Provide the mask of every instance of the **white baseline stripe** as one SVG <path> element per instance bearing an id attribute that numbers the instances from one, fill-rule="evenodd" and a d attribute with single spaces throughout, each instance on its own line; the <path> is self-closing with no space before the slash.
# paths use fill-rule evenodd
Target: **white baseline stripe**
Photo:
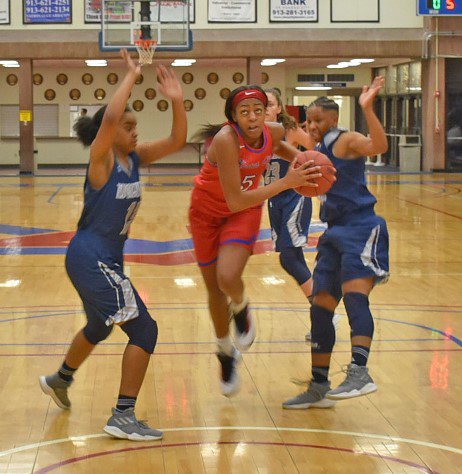
<path id="1" fill-rule="evenodd" d="M 160 431 L 166 432 L 199 431 L 219 431 L 230 430 L 253 431 L 266 431 L 311 433 L 328 434 L 357 437 L 378 439 L 388 441 L 395 443 L 403 443 L 437 449 L 462 455 L 462 449 L 429 442 L 384 435 L 343 431 L 315 429 L 299 428 L 258 427 L 244 426 L 221 426 L 216 427 L 188 427 L 182 428 L 160 429 Z M 32 444 L 26 445 L 0 452 L 0 457 L 8 456 L 15 453 L 46 446 L 68 442 L 78 441 L 111 436 L 104 434 L 90 434 L 88 435 L 76 436 L 40 442 Z"/>

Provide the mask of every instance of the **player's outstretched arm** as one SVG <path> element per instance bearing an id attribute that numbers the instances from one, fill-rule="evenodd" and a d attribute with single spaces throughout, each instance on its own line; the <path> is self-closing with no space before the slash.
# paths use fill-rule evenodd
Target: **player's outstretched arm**
<path id="1" fill-rule="evenodd" d="M 380 89 L 384 83 L 384 78 L 380 76 L 376 76 L 370 86 L 363 86 L 362 93 L 359 98 L 359 103 L 363 111 L 368 127 L 369 135 L 368 137 L 356 132 L 351 132 L 343 134 L 334 148 L 334 153 L 338 156 L 344 158 L 356 158 L 360 156 L 372 156 L 386 152 L 388 148 L 388 143 L 384 129 L 373 109 L 373 103 Z"/>
<path id="2" fill-rule="evenodd" d="M 171 132 L 169 136 L 165 138 L 140 144 L 136 149 L 136 151 L 140 157 L 140 164 L 147 165 L 181 149 L 186 144 L 187 130 L 187 125 L 186 112 L 183 103 L 183 91 L 179 82 L 175 74 L 171 68 L 167 68 L 160 65 L 157 69 L 157 75 L 159 82 L 158 90 L 171 101 L 173 114 Z"/>
<path id="3" fill-rule="evenodd" d="M 104 114 L 100 128 L 90 148 L 90 164 L 106 160 L 113 145 L 118 125 L 125 111 L 126 105 L 132 89 L 140 73 L 141 69 L 139 65 L 134 62 L 128 54 L 127 50 L 123 49 L 121 55 L 125 61 L 127 71 L 126 75 L 107 106 L 106 110 Z"/>

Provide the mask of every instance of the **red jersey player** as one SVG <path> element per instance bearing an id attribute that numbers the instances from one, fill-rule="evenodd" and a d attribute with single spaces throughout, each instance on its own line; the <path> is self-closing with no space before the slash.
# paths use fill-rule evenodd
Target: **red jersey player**
<path id="1" fill-rule="evenodd" d="M 223 395 L 230 396 L 238 390 L 239 384 L 236 368 L 240 355 L 238 350 L 248 350 L 255 337 L 255 327 L 244 290 L 242 274 L 258 235 L 262 211 L 262 205 L 265 200 L 287 189 L 304 185 L 317 186 L 310 180 L 320 176 L 318 167 L 309 162 L 295 169 L 295 157 L 300 151 L 283 141 L 284 131 L 282 125 L 274 123 L 265 124 L 265 111 L 268 97 L 259 86 L 241 86 L 230 93 L 225 105 L 225 112 L 228 122 L 221 126 L 210 125 L 204 128 L 198 135 L 204 139 L 214 136 L 208 147 L 201 173 L 195 177 L 189 214 L 192 235 L 197 259 L 208 293 L 209 310 L 214 324 L 218 346 L 217 356 L 221 364 L 221 387 Z M 262 174 L 274 153 L 292 163 L 285 177 L 266 186 L 259 187 Z M 236 333 L 235 348 L 229 334 L 230 316 L 234 319 Z"/>

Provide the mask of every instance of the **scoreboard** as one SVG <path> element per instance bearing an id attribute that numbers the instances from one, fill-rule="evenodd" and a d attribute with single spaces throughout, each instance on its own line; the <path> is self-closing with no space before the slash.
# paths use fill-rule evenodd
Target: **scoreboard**
<path id="1" fill-rule="evenodd" d="M 462 15 L 462 0 L 417 0 L 417 14 L 420 15 L 442 16 L 451 15 Z"/>

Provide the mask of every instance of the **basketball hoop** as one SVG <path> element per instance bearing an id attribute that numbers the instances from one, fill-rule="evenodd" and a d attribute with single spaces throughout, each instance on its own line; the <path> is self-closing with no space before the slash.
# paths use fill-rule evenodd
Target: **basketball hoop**
<path id="1" fill-rule="evenodd" d="M 143 39 L 135 40 L 134 43 L 136 47 L 139 57 L 139 63 L 141 66 L 145 65 L 152 64 L 152 60 L 156 46 L 156 41 Z"/>

